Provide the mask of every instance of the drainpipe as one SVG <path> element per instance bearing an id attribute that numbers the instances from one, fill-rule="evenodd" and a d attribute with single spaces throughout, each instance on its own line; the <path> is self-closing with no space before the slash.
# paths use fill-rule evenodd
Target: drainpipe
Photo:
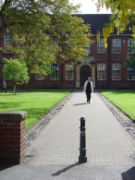
<path id="1" fill-rule="evenodd" d="M 61 75 L 61 80 L 62 84 L 61 85 L 63 90 L 63 88 L 64 76 L 64 64 L 62 62 L 61 68 L 61 72 L 62 70 Z"/>
<path id="2" fill-rule="evenodd" d="M 108 88 L 110 88 L 111 82 L 111 40 L 109 36 L 108 41 L 108 64 L 107 62 L 108 68 L 108 73 L 107 71 L 108 75 L 107 78 L 108 76 L 107 84 L 108 82 Z"/>

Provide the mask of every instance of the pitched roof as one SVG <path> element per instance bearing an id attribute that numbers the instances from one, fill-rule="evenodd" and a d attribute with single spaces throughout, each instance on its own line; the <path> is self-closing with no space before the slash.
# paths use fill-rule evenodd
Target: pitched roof
<path id="1" fill-rule="evenodd" d="M 108 23 L 110 22 L 110 18 L 111 14 L 75 14 L 72 16 L 75 16 L 83 18 L 85 23 L 88 24 L 90 24 L 91 28 L 92 34 L 97 34 L 97 33 L 99 29 L 102 33 L 103 26 Z M 129 34 L 130 36 L 131 32 L 132 31 L 127 30 L 121 34 L 125 35 L 123 34 Z M 112 34 L 116 34 L 116 29 L 115 32 Z"/>

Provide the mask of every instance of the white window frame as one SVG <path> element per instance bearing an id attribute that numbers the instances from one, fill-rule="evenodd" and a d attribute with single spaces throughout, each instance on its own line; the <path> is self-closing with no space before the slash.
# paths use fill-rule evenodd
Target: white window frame
<path id="1" fill-rule="evenodd" d="M 128 39 L 128 54 L 132 54 L 132 43 L 135 42 L 135 40 L 133 39 Z"/>
<path id="2" fill-rule="evenodd" d="M 8 51 L 6 47 L 9 46 L 9 47 L 13 45 L 12 44 L 11 39 L 9 34 L 4 34 L 4 53 L 12 53 L 9 49 Z"/>
<path id="3" fill-rule="evenodd" d="M 132 39 L 128 39 L 128 54 L 132 54 Z"/>
<path id="4" fill-rule="evenodd" d="M 122 49 L 121 44 L 121 39 L 113 39 L 112 42 L 112 53 L 115 54 L 121 54 L 121 47 Z M 119 52 L 118 50 L 119 48 Z M 119 42 L 119 43 L 118 44 L 118 42 Z"/>
<path id="5" fill-rule="evenodd" d="M 71 67 L 67 65 L 65 65 L 65 80 L 71 81 L 74 80 L 74 65 Z M 70 74 L 71 72 L 72 74 L 71 78 L 66 78 L 71 76 L 68 74 Z"/>
<path id="6" fill-rule="evenodd" d="M 130 81 L 135 81 L 135 69 L 134 69 L 130 67 L 128 67 L 127 70 L 127 80 Z M 130 77 L 132 78 L 129 78 Z"/>
<path id="7" fill-rule="evenodd" d="M 112 66 L 112 80 L 115 81 L 120 81 L 121 79 L 121 73 L 122 67 L 120 63 L 113 63 Z M 120 78 L 119 79 L 117 78 L 119 75 Z M 120 67 L 119 69 L 117 68 Z M 118 72 L 119 70 L 119 74 Z"/>
<path id="8" fill-rule="evenodd" d="M 98 63 L 97 66 L 97 80 L 100 81 L 105 81 L 106 79 L 106 64 L 104 63 Z"/>
<path id="9" fill-rule="evenodd" d="M 104 39 L 99 39 L 101 40 L 97 41 L 97 53 L 100 54 L 105 54 L 106 53 L 106 49 L 104 43 Z"/>
<path id="10" fill-rule="evenodd" d="M 52 71 L 55 71 L 53 75 L 53 72 L 50 76 L 50 80 L 53 80 L 58 81 L 59 79 L 60 74 L 59 73 L 59 65 L 57 64 L 52 63 L 51 66 Z M 54 68 L 55 68 L 55 69 L 54 70 Z"/>

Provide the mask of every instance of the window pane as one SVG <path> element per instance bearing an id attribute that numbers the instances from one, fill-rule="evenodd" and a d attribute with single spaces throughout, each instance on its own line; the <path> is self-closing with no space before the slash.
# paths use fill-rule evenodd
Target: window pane
<path id="1" fill-rule="evenodd" d="M 128 39 L 128 54 L 131 54 L 132 49 L 131 48 L 131 39 Z"/>
<path id="2" fill-rule="evenodd" d="M 101 39 L 97 42 L 97 53 L 102 54 L 106 53 L 106 49 L 104 45 L 104 41 L 105 40 Z"/>
<path id="3" fill-rule="evenodd" d="M 12 45 L 10 36 L 5 34 L 4 37 L 4 52 L 7 53 L 11 53 L 11 50 L 10 49 Z"/>
<path id="4" fill-rule="evenodd" d="M 74 66 L 70 67 L 71 66 L 65 66 L 65 80 L 74 80 Z"/>
<path id="5" fill-rule="evenodd" d="M 132 54 L 133 47 L 132 47 L 135 42 L 135 40 L 133 39 L 128 39 L 128 54 Z"/>
<path id="6" fill-rule="evenodd" d="M 50 77 L 51 80 L 59 80 L 59 66 L 56 64 L 51 64 L 51 67 L 52 73 Z"/>
<path id="7" fill-rule="evenodd" d="M 128 67 L 127 70 L 127 79 L 130 80 L 135 80 L 135 69 Z"/>
<path id="8" fill-rule="evenodd" d="M 116 39 L 112 40 L 112 53 L 116 54 L 120 54 L 121 52 L 121 40 L 119 39 Z"/>
<path id="9" fill-rule="evenodd" d="M 106 80 L 106 64 L 102 64 L 104 63 L 101 64 L 97 64 L 97 80 Z"/>
<path id="10" fill-rule="evenodd" d="M 121 80 L 121 64 L 112 64 L 112 80 Z"/>

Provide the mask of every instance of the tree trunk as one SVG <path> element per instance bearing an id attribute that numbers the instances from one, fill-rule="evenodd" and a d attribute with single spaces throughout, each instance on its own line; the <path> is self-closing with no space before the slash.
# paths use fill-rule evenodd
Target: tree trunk
<path id="1" fill-rule="evenodd" d="M 16 83 L 14 83 L 14 95 L 16 95 Z"/>

